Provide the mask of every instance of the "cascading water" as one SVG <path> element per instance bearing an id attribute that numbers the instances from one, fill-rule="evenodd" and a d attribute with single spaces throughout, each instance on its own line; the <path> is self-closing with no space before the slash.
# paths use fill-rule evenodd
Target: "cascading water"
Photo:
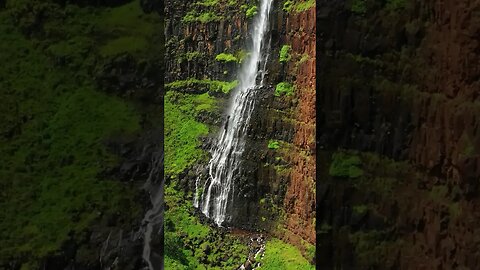
<path id="1" fill-rule="evenodd" d="M 234 177 L 239 168 L 240 161 L 245 145 L 244 137 L 255 104 L 256 92 L 264 84 L 265 66 L 268 55 L 263 48 L 265 44 L 265 34 L 267 31 L 269 16 L 273 0 L 261 0 L 260 11 L 256 16 L 253 23 L 252 42 L 251 54 L 244 63 L 239 73 L 239 85 L 233 97 L 233 101 L 228 112 L 228 116 L 224 127 L 219 135 L 219 138 L 212 150 L 212 157 L 208 165 L 209 171 L 209 177 L 202 187 L 200 187 L 200 179 L 196 180 L 196 195 L 194 199 L 194 206 L 199 209 L 208 217 L 212 219 L 220 227 L 225 220 L 227 215 L 227 207 L 234 190 Z M 260 68 L 262 62 L 265 64 Z"/>
<path id="2" fill-rule="evenodd" d="M 163 269 L 163 257 L 160 249 L 155 250 L 152 245 L 153 239 L 163 235 L 163 216 L 164 210 L 163 197 L 164 183 L 161 179 L 163 175 L 163 163 L 164 159 L 163 150 L 163 146 L 158 153 L 152 154 L 152 159 L 150 165 L 149 175 L 143 187 L 150 195 L 150 200 L 153 207 L 147 211 L 142 221 L 142 226 L 136 234 L 135 239 L 143 239 L 143 248 L 142 257 L 147 266 L 143 270 L 152 270 Z"/>

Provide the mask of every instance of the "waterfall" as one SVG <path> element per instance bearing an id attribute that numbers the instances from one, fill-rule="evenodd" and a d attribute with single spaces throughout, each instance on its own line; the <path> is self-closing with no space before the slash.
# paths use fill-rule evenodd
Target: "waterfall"
<path id="1" fill-rule="evenodd" d="M 254 19 L 253 25 L 251 51 L 249 56 L 241 67 L 238 76 L 240 83 L 234 93 L 230 107 L 227 112 L 227 118 L 221 130 L 217 141 L 211 151 L 212 157 L 208 165 L 208 169 L 209 177 L 201 188 L 200 179 L 196 180 L 196 189 L 194 201 L 194 206 L 201 210 L 206 216 L 214 220 L 214 222 L 220 227 L 227 217 L 227 205 L 232 202 L 234 190 L 234 177 L 238 172 L 242 154 L 245 147 L 245 135 L 255 103 L 256 93 L 261 86 L 263 86 L 267 59 L 268 55 L 264 52 L 265 40 L 271 6 L 273 0 L 261 0 L 260 10 Z"/>
<path id="2" fill-rule="evenodd" d="M 152 270 L 163 269 L 163 256 L 161 250 L 157 250 L 152 246 L 153 238 L 158 236 L 162 237 L 163 233 L 163 216 L 164 210 L 163 199 L 164 181 L 161 179 L 163 175 L 163 163 L 164 159 L 163 150 L 163 146 L 159 152 L 154 153 L 151 158 L 149 175 L 144 185 L 143 189 L 149 193 L 152 206 L 152 208 L 147 211 L 142 221 L 142 225 L 134 238 L 136 240 L 143 238 L 143 248 L 142 257 L 145 263 L 147 264 L 144 270 Z"/>

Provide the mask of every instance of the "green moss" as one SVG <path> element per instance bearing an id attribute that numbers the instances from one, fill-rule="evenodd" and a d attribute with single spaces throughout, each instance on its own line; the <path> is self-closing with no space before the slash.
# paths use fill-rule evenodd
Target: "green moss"
<path id="1" fill-rule="evenodd" d="M 332 157 L 332 162 L 329 171 L 329 175 L 337 177 L 342 177 L 357 178 L 363 175 L 363 171 L 360 167 L 362 163 L 359 157 L 345 152 L 335 152 Z"/>
<path id="2" fill-rule="evenodd" d="M 295 247 L 280 240 L 276 239 L 267 240 L 265 256 L 259 260 L 262 264 L 261 269 L 268 270 L 289 269 L 294 270 L 304 270 L 315 269 L 315 266 L 310 264 L 302 255 L 300 251 Z"/>
<path id="3" fill-rule="evenodd" d="M 358 260 L 358 264 L 362 266 L 373 265 L 377 265 L 381 262 L 382 258 L 386 258 L 388 253 L 392 252 L 391 248 L 397 245 L 397 249 L 400 243 L 390 242 L 384 240 L 388 238 L 384 232 L 378 231 L 369 231 L 367 232 L 357 232 L 349 235 L 350 240 L 354 246 L 356 258 Z"/>
<path id="4" fill-rule="evenodd" d="M 368 210 L 368 206 L 366 205 L 354 205 L 352 209 L 354 213 L 361 215 L 365 214 Z"/>
<path id="5" fill-rule="evenodd" d="M 386 8 L 389 10 L 401 10 L 406 8 L 406 0 L 388 0 L 386 4 Z"/>
<path id="6" fill-rule="evenodd" d="M 279 57 L 279 61 L 282 63 L 284 63 L 290 61 L 291 57 L 290 53 L 291 49 L 291 46 L 289 45 L 283 45 L 280 51 Z"/>
<path id="7" fill-rule="evenodd" d="M 332 226 L 326 223 L 322 223 L 320 226 L 319 233 L 322 234 L 327 234 L 331 232 L 332 228 Z"/>
<path id="8" fill-rule="evenodd" d="M 283 10 L 288 13 L 292 12 L 299 13 L 306 11 L 314 7 L 315 7 L 315 0 L 297 1 L 290 0 L 286 0 L 283 5 Z"/>
<path id="9" fill-rule="evenodd" d="M 446 186 L 442 185 L 437 185 L 439 186 L 433 186 L 430 192 L 429 193 L 430 198 L 434 201 L 440 203 L 446 200 L 447 198 L 448 193 L 448 189 Z"/>
<path id="10" fill-rule="evenodd" d="M 204 1 L 195 3 L 196 5 L 206 7 L 214 7 L 219 5 L 220 1 L 218 0 L 202 0 Z"/>
<path id="11" fill-rule="evenodd" d="M 100 48 L 100 53 L 104 56 L 109 56 L 116 55 L 122 53 L 132 53 L 134 54 L 140 52 L 145 51 L 149 44 L 144 38 L 138 37 L 120 37 L 109 42 Z"/>
<path id="12" fill-rule="evenodd" d="M 223 20 L 223 16 L 218 15 L 211 11 L 200 13 L 196 11 L 190 11 L 183 17 L 182 22 L 187 23 L 193 23 L 197 22 L 205 24 L 208 23 Z"/>
<path id="13" fill-rule="evenodd" d="M 350 155 L 360 155 L 361 157 L 362 170 L 364 170 L 364 177 L 360 177 L 352 183 L 354 186 L 360 190 L 365 190 L 369 192 L 373 192 L 378 195 L 387 200 L 391 198 L 395 195 L 394 191 L 401 184 L 403 179 L 413 179 L 411 166 L 406 162 L 398 162 L 378 155 L 373 153 L 359 153 L 351 152 Z"/>
<path id="14" fill-rule="evenodd" d="M 466 132 L 464 132 L 461 136 L 458 142 L 458 145 L 461 151 L 460 150 L 460 155 L 464 157 L 465 158 L 472 158 L 476 156 L 477 154 L 476 148 L 473 140 L 472 139 L 473 136 L 471 136 Z"/>
<path id="15" fill-rule="evenodd" d="M 239 62 L 239 59 L 232 54 L 223 53 L 219 53 L 215 58 L 216 61 L 223 62 Z"/>
<path id="16" fill-rule="evenodd" d="M 380 60 L 362 56 L 363 55 L 356 54 L 352 54 L 348 53 L 347 55 L 346 53 L 346 57 L 350 58 L 356 62 L 357 63 L 370 66 L 381 68 L 384 66 L 384 63 Z"/>
<path id="17" fill-rule="evenodd" d="M 458 218 L 461 214 L 462 213 L 462 209 L 459 202 L 454 202 L 456 203 L 452 203 L 448 204 L 448 207 L 450 215 L 454 218 Z"/>
<path id="18" fill-rule="evenodd" d="M 255 16 L 256 15 L 258 11 L 257 11 L 258 9 L 256 5 L 249 7 L 246 11 L 246 16 L 247 18 L 251 18 Z"/>
<path id="19" fill-rule="evenodd" d="M 203 57 L 203 55 L 201 52 L 195 51 L 193 52 L 188 52 L 184 54 L 179 55 L 177 59 L 178 62 L 180 63 L 184 61 L 186 61 L 190 62 L 195 61 Z"/>
<path id="20" fill-rule="evenodd" d="M 288 13 L 289 12 L 291 11 L 294 5 L 294 1 L 290 0 L 286 0 L 283 5 L 283 10 Z"/>
<path id="21" fill-rule="evenodd" d="M 202 57 L 202 53 L 201 53 L 197 51 L 193 52 L 189 52 L 185 54 L 185 58 L 189 61 L 192 61 Z"/>
<path id="22" fill-rule="evenodd" d="M 428 194 L 430 199 L 436 203 L 440 205 L 442 205 L 446 206 L 449 210 L 450 215 L 454 218 L 458 218 L 461 213 L 461 209 L 462 211 L 460 204 L 457 202 L 453 202 L 450 196 L 449 195 L 449 190 L 447 186 L 443 185 L 437 185 L 432 187 L 432 188 Z"/>
<path id="23" fill-rule="evenodd" d="M 175 176 L 194 163 L 206 157 L 206 153 L 199 148 L 201 142 L 199 138 L 208 134 L 209 129 L 206 125 L 201 123 L 196 120 L 196 116 L 203 111 L 213 111 L 215 104 L 215 100 L 206 93 L 201 95 L 192 95 L 169 91 L 165 97 L 165 155 L 165 170 L 166 174 Z"/>
<path id="24" fill-rule="evenodd" d="M 303 12 L 315 7 L 315 0 L 309 0 L 302 2 L 298 2 L 294 5 L 293 10 L 298 13 Z"/>
<path id="25" fill-rule="evenodd" d="M 361 15 L 365 14 L 367 10 L 366 0 L 352 0 L 350 9 L 353 13 Z"/>
<path id="26" fill-rule="evenodd" d="M 289 96 L 293 95 L 294 91 L 294 87 L 292 84 L 285 82 L 281 82 L 279 83 L 278 83 L 275 89 L 275 93 L 274 95 L 278 97 L 284 95 Z"/>
<path id="27" fill-rule="evenodd" d="M 310 262 L 314 262 L 315 261 L 316 253 L 316 249 L 315 245 L 313 245 L 309 243 L 304 243 L 305 246 L 306 244 L 306 250 L 305 255 L 306 259 Z"/>
<path id="28" fill-rule="evenodd" d="M 165 86 L 168 90 L 172 90 L 188 88 L 193 88 L 204 89 L 207 91 L 219 92 L 228 93 L 232 90 L 238 85 L 238 81 L 236 80 L 230 82 L 213 80 L 205 79 L 201 80 L 193 78 L 190 78 L 185 80 L 176 81 L 166 84 Z"/>
<path id="29" fill-rule="evenodd" d="M 298 60 L 297 64 L 299 65 L 309 60 L 310 58 L 311 57 L 307 54 L 302 54 L 300 59 Z"/>
<path id="30" fill-rule="evenodd" d="M 64 59 L 68 66 L 72 68 L 81 67 L 85 61 L 85 57 L 94 46 L 94 42 L 91 38 L 82 36 L 77 36 L 67 40 L 58 42 L 51 45 L 47 48 L 46 52 L 55 59 Z"/>
<path id="31" fill-rule="evenodd" d="M 280 144 L 279 141 L 274 140 L 270 140 L 268 143 L 268 148 L 271 149 L 275 149 L 273 150 L 280 148 Z"/>

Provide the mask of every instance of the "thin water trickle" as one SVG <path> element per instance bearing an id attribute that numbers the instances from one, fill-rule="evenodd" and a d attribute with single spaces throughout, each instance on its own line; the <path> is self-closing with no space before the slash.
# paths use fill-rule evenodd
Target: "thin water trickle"
<path id="1" fill-rule="evenodd" d="M 162 174 L 163 162 L 163 149 L 159 149 L 161 150 L 153 155 L 150 165 L 150 170 L 149 175 L 144 185 L 144 190 L 150 194 L 150 200 L 153 207 L 147 211 L 142 221 L 142 225 L 134 237 L 135 239 L 139 239 L 143 238 L 143 248 L 142 257 L 146 265 L 145 270 L 152 270 L 163 269 L 163 258 L 159 250 L 152 250 L 152 240 L 162 234 L 163 226 L 163 218 L 164 208 L 163 199 L 164 181 L 158 181 Z"/>
<path id="2" fill-rule="evenodd" d="M 232 98 L 232 102 L 227 114 L 228 116 L 225 124 L 226 128 L 222 130 L 216 143 L 212 150 L 212 157 L 208 165 L 208 170 L 209 176 L 202 187 L 199 178 L 196 182 L 196 189 L 194 201 L 194 206 L 201 210 L 206 216 L 210 218 L 220 227 L 227 217 L 227 207 L 231 200 L 229 200 L 235 188 L 233 183 L 234 173 L 238 171 L 241 159 L 245 146 L 245 135 L 255 104 L 258 89 L 263 86 L 266 68 L 266 60 L 269 56 L 264 47 L 270 11 L 273 0 L 261 0 L 260 10 L 253 22 L 251 53 L 243 65 L 238 75 L 240 82 Z"/>

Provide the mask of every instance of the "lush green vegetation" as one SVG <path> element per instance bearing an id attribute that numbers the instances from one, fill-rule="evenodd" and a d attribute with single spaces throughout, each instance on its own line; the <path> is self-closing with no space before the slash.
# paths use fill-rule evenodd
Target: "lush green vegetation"
<path id="1" fill-rule="evenodd" d="M 366 205 L 356 205 L 352 207 L 353 212 L 357 214 L 361 215 L 365 214 L 368 210 L 368 206 Z"/>
<path id="2" fill-rule="evenodd" d="M 290 0 L 286 0 L 283 5 L 283 10 L 288 13 L 291 12 L 293 12 L 298 13 L 303 12 L 312 8 L 315 6 L 315 0 L 298 1 Z"/>
<path id="3" fill-rule="evenodd" d="M 407 5 L 406 0 L 388 0 L 386 4 L 386 8 L 390 10 L 400 10 L 406 8 Z"/>
<path id="4" fill-rule="evenodd" d="M 294 91 L 294 87 L 292 84 L 285 82 L 282 82 L 278 83 L 275 89 L 275 96 L 283 96 L 281 95 L 289 96 L 293 95 Z"/>
<path id="5" fill-rule="evenodd" d="M 358 14 L 365 14 L 367 10 L 367 7 L 366 0 L 353 0 L 351 3 L 351 7 L 350 9 L 353 13 Z"/>
<path id="6" fill-rule="evenodd" d="M 260 259 L 261 265 L 262 263 L 261 269 L 268 270 L 277 270 L 281 269 L 298 270 L 304 270 L 315 269 L 315 266 L 310 264 L 302 255 L 298 249 L 293 246 L 282 241 L 277 239 L 272 239 L 267 241 L 265 254 L 264 258 Z"/>
<path id="7" fill-rule="evenodd" d="M 357 156 L 349 153 L 343 152 L 335 152 L 332 157 L 332 162 L 329 171 L 330 175 L 338 177 L 342 177 L 357 178 L 363 175 L 364 172 L 361 168 L 362 163 L 360 158 Z"/>
<path id="8" fill-rule="evenodd" d="M 107 40 L 104 45 L 99 49 L 103 56 L 108 56 L 126 52 L 134 54 L 145 54 L 152 46 L 156 46 L 152 39 L 160 24 L 160 20 L 155 14 L 144 14 L 137 0 L 125 5 L 114 8 L 106 9 L 99 14 L 98 19 L 94 19 L 92 24 L 97 25 L 101 32 L 108 33 L 109 35 L 114 34 L 112 38 Z"/>
<path id="9" fill-rule="evenodd" d="M 201 223 L 198 218 L 194 216 L 191 199 L 186 199 L 184 194 L 170 185 L 165 191 L 165 201 L 168 210 L 165 216 L 165 269 L 233 269 L 239 266 L 248 256 L 248 250 L 246 246 L 229 234 L 220 233 L 215 229 Z"/>
<path id="10" fill-rule="evenodd" d="M 294 1 L 292 0 L 286 0 L 283 5 L 283 10 L 288 13 L 289 12 L 291 11 L 294 5 Z"/>
<path id="11" fill-rule="evenodd" d="M 169 90 L 179 90 L 183 89 L 184 90 L 190 88 L 194 88 L 201 91 L 202 90 L 215 92 L 219 92 L 228 93 L 232 90 L 238 85 L 238 81 L 236 80 L 229 82 L 214 80 L 205 79 L 201 80 L 193 78 L 191 78 L 184 80 L 176 81 L 169 83 L 164 86 Z"/>
<path id="12" fill-rule="evenodd" d="M 192 10 L 185 15 L 182 20 L 185 23 L 196 23 L 194 22 L 201 23 L 207 23 L 217 21 L 223 20 L 223 16 L 218 15 L 214 12 L 211 11 L 199 13 L 197 11 L 193 10 Z"/>
<path id="13" fill-rule="evenodd" d="M 270 140 L 268 143 L 268 148 L 271 149 L 276 149 L 280 148 L 280 144 L 279 141 L 274 140 Z"/>
<path id="14" fill-rule="evenodd" d="M 79 243 L 87 240 L 87 233 L 93 224 L 107 227 L 108 221 L 115 217 L 116 226 L 129 230 L 132 223 L 140 218 L 141 207 L 136 188 L 130 183 L 122 183 L 101 175 L 118 164 L 119 159 L 105 147 L 105 141 L 114 136 L 129 136 L 140 131 L 140 112 L 131 104 L 120 98 L 105 94 L 94 82 L 92 73 L 103 58 L 126 52 L 136 56 L 144 55 L 151 46 L 153 31 L 158 28 L 160 18 L 143 14 L 137 1 L 114 8 L 99 8 L 95 10 L 68 5 L 64 8 L 50 1 L 27 1 L 8 1 L 6 10 L 0 11 L 0 45 L 1 77 L 0 84 L 2 103 L 0 110 L 0 225 L 0 263 L 19 261 L 23 263 L 22 269 L 38 269 L 37 263 L 46 256 L 56 254 L 67 239 Z M 41 13 L 43 17 L 41 22 L 31 20 Z M 30 32 L 34 27 L 38 27 L 36 31 Z M 30 40 L 29 35 L 36 36 Z"/>
<path id="15" fill-rule="evenodd" d="M 239 62 L 239 59 L 232 54 L 224 53 L 219 53 L 215 58 L 215 60 L 222 62 Z"/>
<path id="16" fill-rule="evenodd" d="M 208 7 L 214 7 L 218 5 L 219 5 L 220 1 L 218 0 L 204 0 L 200 2 L 198 2 L 194 3 L 199 6 Z"/>
<path id="17" fill-rule="evenodd" d="M 310 58 L 311 57 L 307 54 L 302 54 L 300 58 L 297 63 L 299 65 L 309 60 Z"/>
<path id="18" fill-rule="evenodd" d="M 177 61 L 180 63 L 184 61 L 188 61 L 189 62 L 197 60 L 202 57 L 203 57 L 203 54 L 201 52 L 195 51 L 193 52 L 188 52 L 177 57 Z"/>
<path id="19" fill-rule="evenodd" d="M 289 45 L 283 45 L 280 51 L 279 61 L 282 63 L 284 63 L 290 61 L 291 57 L 290 50 L 291 52 L 291 46 Z"/>
<path id="20" fill-rule="evenodd" d="M 298 13 L 303 12 L 312 8 L 315 7 L 315 0 L 309 0 L 302 2 L 298 2 L 294 5 L 293 10 Z"/>
<path id="21" fill-rule="evenodd" d="M 246 16 L 247 18 L 251 18 L 255 16 L 257 14 L 258 10 L 257 6 L 255 5 L 254 5 L 250 7 L 246 10 Z"/>
<path id="22" fill-rule="evenodd" d="M 363 15 L 367 13 L 368 9 L 374 7 L 375 5 L 374 6 L 375 1 L 371 0 L 352 0 L 350 4 L 350 10 L 351 12 L 359 15 Z M 385 4 L 384 8 L 387 10 L 392 11 L 399 11 L 405 9 L 407 6 L 407 1 L 405 0 L 387 0 L 383 2 Z"/>
<path id="23" fill-rule="evenodd" d="M 176 175 L 184 170 L 190 165 L 206 157 L 204 151 L 199 148 L 200 144 L 199 137 L 204 136 L 208 134 L 209 128 L 204 124 L 197 121 L 196 118 L 200 112 L 211 111 L 215 109 L 215 100 L 207 93 L 199 95 L 188 94 L 184 94 L 177 92 L 169 91 L 165 97 L 165 172 L 170 175 Z"/>

